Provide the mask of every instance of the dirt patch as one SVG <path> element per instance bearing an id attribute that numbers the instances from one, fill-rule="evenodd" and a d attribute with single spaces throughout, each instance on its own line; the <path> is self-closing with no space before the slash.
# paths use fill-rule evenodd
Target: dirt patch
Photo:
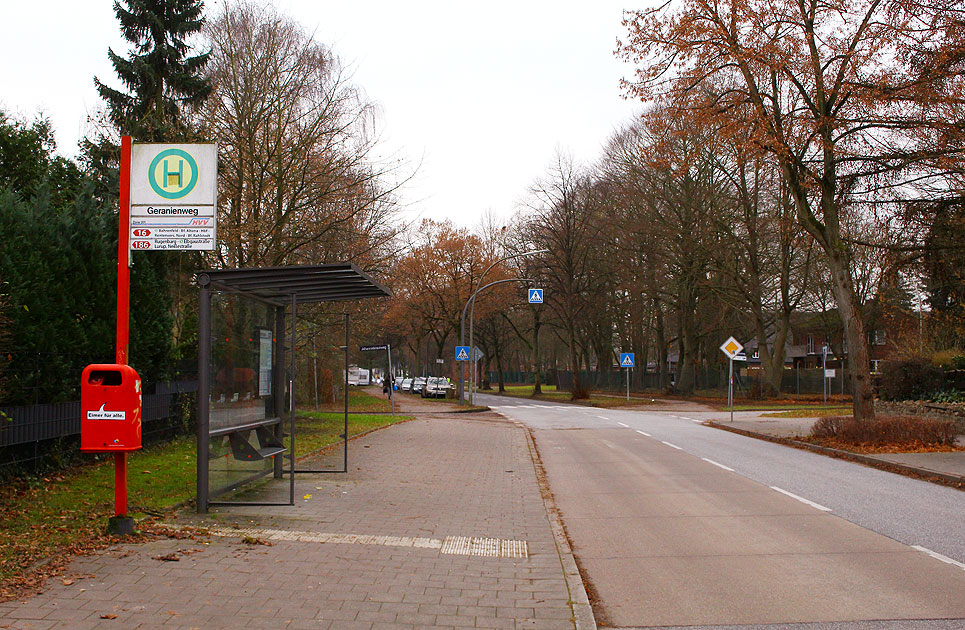
<path id="1" fill-rule="evenodd" d="M 856 444 L 832 438 L 799 437 L 798 440 L 834 449 L 843 450 L 864 454 L 885 454 L 918 453 L 965 452 L 965 446 L 927 444 L 915 441 L 886 444 L 872 444 L 860 443 Z"/>

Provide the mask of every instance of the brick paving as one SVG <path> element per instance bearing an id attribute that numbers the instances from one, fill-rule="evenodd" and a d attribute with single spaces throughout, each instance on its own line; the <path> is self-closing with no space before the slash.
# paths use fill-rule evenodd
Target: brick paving
<path id="1" fill-rule="evenodd" d="M 210 536 L 195 540 L 166 539 L 138 545 L 125 545 L 73 561 L 68 570 L 72 585 L 53 579 L 45 592 L 26 600 L 0 604 L 0 628 L 168 628 L 415 629 L 419 628 L 574 629 L 569 593 L 553 532 L 541 496 L 525 430 L 489 414 L 440 416 L 435 414 L 366 435 L 350 444 L 348 474 L 297 475 L 295 507 L 215 507 L 207 518 L 184 513 L 178 523 L 284 531 L 443 540 L 457 536 L 527 541 L 528 558 L 445 554 L 440 548 L 406 546 L 397 539 L 360 538 L 359 544 L 270 539 L 271 545 L 245 544 L 238 536 Z M 288 479 L 270 482 L 262 491 L 262 499 L 288 498 Z M 158 560 L 173 553 L 179 561 Z"/>

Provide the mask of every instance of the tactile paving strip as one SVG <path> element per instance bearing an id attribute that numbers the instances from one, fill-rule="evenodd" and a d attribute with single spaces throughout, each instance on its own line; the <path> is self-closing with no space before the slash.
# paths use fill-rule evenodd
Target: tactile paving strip
<path id="1" fill-rule="evenodd" d="M 234 528 L 214 527 L 204 530 L 210 535 L 222 537 L 234 537 L 270 540 L 340 544 L 354 544 L 439 549 L 442 554 L 488 557 L 517 558 L 528 559 L 528 543 L 524 540 L 513 540 L 493 538 L 457 536 L 448 536 L 442 540 L 431 538 L 329 533 L 257 528 Z"/>

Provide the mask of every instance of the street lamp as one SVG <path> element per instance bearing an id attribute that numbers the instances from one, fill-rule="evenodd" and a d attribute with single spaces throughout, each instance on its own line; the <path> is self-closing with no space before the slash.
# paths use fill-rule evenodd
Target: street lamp
<path id="1" fill-rule="evenodd" d="M 482 286 L 473 293 L 467 301 L 462 311 L 460 327 L 460 345 L 465 345 L 465 321 L 466 311 L 472 304 L 474 309 L 474 300 L 477 294 L 484 289 L 495 284 L 512 281 L 533 281 L 530 279 L 509 279 Z M 502 258 L 491 264 L 481 275 L 479 279 L 480 284 L 490 270 L 497 265 L 508 260 L 516 258 L 535 255 L 549 252 L 551 250 L 545 249 L 513 254 Z M 464 388 L 465 366 L 461 361 L 460 370 L 460 375 L 458 387 L 458 397 L 461 405 L 464 404 Z M 472 344 L 472 312 L 470 318 L 470 359 L 475 367 Z"/>
<path id="2" fill-rule="evenodd" d="M 473 352 L 473 345 L 474 299 L 477 294 L 489 287 L 509 282 L 528 282 L 532 283 L 534 280 L 530 278 L 512 278 L 492 282 L 477 289 L 470 299 L 470 332 L 469 336 L 470 358 L 472 362 L 471 378 L 469 394 L 469 403 L 473 404 L 473 394 L 477 377 L 476 370 L 476 359 Z"/>

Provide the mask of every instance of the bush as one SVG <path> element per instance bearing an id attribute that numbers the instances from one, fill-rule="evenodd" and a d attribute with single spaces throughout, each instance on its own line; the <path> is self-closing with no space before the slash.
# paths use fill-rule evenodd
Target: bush
<path id="1" fill-rule="evenodd" d="M 956 403 L 965 401 L 965 394 L 957 389 L 947 389 L 934 393 L 930 398 L 931 402 L 942 403 Z"/>
<path id="2" fill-rule="evenodd" d="M 840 432 L 840 428 L 842 424 L 847 418 L 839 416 L 826 416 L 818 419 L 812 426 L 810 433 L 812 437 L 822 439 L 833 438 L 837 438 Z"/>
<path id="3" fill-rule="evenodd" d="M 943 381 L 943 373 L 941 367 L 934 365 L 930 360 L 923 357 L 887 361 L 883 367 L 878 393 L 881 398 L 887 400 L 919 400 L 928 398 L 933 393 L 942 389 Z"/>
<path id="4" fill-rule="evenodd" d="M 960 370 L 965 369 L 965 354 L 960 349 L 954 348 L 953 349 L 945 350 L 934 353 L 931 358 L 931 362 L 945 370 Z"/>
<path id="5" fill-rule="evenodd" d="M 944 376 L 944 385 L 945 391 L 952 391 L 956 390 L 960 391 L 965 391 L 965 369 L 954 369 L 945 371 Z"/>
<path id="6" fill-rule="evenodd" d="M 888 416 L 879 417 L 872 421 L 860 421 L 850 417 L 825 417 L 816 421 L 811 430 L 811 437 L 821 439 L 832 439 L 855 445 L 881 446 L 898 445 L 925 445 L 950 446 L 954 444 L 956 433 L 955 423 L 950 420 L 940 420 L 915 416 Z"/>

